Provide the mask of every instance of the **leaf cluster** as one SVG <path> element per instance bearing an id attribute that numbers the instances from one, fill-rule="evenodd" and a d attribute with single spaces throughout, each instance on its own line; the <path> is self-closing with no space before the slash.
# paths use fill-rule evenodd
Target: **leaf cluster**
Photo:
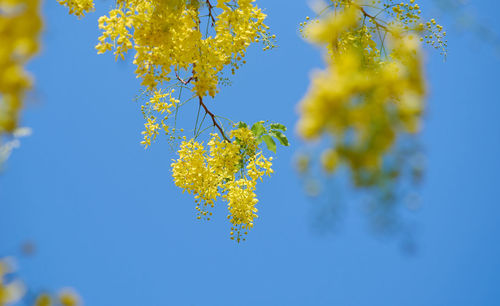
<path id="1" fill-rule="evenodd" d="M 287 127 L 282 124 L 278 123 L 272 123 L 268 125 L 264 125 L 265 121 L 260 121 L 253 124 L 250 130 L 251 130 L 254 135 L 256 139 L 256 144 L 259 145 L 263 142 L 266 144 L 267 149 L 275 153 L 276 153 L 276 145 L 275 138 L 282 146 L 289 146 L 289 142 L 286 136 L 283 132 L 287 131 Z M 239 122 L 238 125 L 239 128 L 244 127 L 248 128 L 247 124 L 243 122 Z"/>

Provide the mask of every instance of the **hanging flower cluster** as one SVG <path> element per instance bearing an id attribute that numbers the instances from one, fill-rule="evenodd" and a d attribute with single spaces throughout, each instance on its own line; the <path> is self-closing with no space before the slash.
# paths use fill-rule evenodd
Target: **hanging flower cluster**
<path id="1" fill-rule="evenodd" d="M 393 152 L 397 140 L 404 135 L 417 133 L 420 129 L 421 118 L 423 113 L 426 88 L 422 65 L 422 55 L 420 41 L 430 37 L 429 44 L 445 49 L 446 43 L 443 38 L 446 34 L 433 20 L 425 25 L 420 22 L 420 7 L 412 0 L 407 3 L 393 3 L 393 1 L 366 1 L 345 0 L 331 2 L 321 13 L 319 18 L 301 24 L 303 33 L 312 43 L 326 47 L 326 69 L 315 73 L 312 78 L 310 88 L 300 104 L 299 110 L 300 118 L 297 126 L 299 134 L 306 140 L 318 139 L 326 135 L 331 139 L 331 145 L 325 149 L 321 157 L 323 168 L 328 172 L 334 172 L 339 164 L 346 164 L 353 175 L 354 183 L 359 186 L 377 186 L 384 170 L 384 159 Z M 437 33 L 432 32 L 434 25 Z"/>
<path id="2" fill-rule="evenodd" d="M 214 207 L 216 199 L 220 198 L 228 203 L 228 218 L 232 224 L 231 233 L 231 238 L 239 242 L 247 231 L 253 227 L 254 220 L 257 216 L 257 210 L 255 206 L 258 201 L 255 193 L 257 181 L 265 175 L 271 176 L 272 157 L 266 158 L 261 150 L 259 151 L 257 137 L 248 127 L 243 126 L 230 132 L 231 141 L 221 139 L 218 134 L 211 134 L 212 138 L 207 144 L 209 150 L 205 149 L 204 145 L 193 140 L 182 142 L 179 152 L 179 158 L 172 163 L 174 181 L 176 185 L 194 196 L 197 205 L 198 219 L 205 218 L 209 220 L 212 215 L 209 209 Z"/>
<path id="3" fill-rule="evenodd" d="M 137 67 L 136 73 L 142 80 L 142 84 L 150 90 L 164 82 L 168 82 L 173 78 L 172 71 L 176 73 L 192 73 L 193 92 L 202 97 L 208 94 L 213 97 L 218 92 L 219 74 L 227 65 L 237 69 L 249 45 L 267 34 L 268 27 L 263 23 L 266 15 L 249 0 L 227 1 L 220 1 L 214 6 L 208 1 L 118 0 L 116 9 L 111 10 L 108 16 L 104 16 L 99 19 L 99 26 L 103 33 L 96 48 L 100 54 L 112 49 L 117 57 L 123 57 L 132 48 L 135 52 L 134 63 Z M 201 28 L 202 18 L 206 18 L 207 30 Z M 201 17 L 201 9 L 206 9 L 207 17 Z"/>
<path id="4" fill-rule="evenodd" d="M 0 152 L 9 149 L 2 146 L 2 140 L 7 136 L 12 136 L 19 127 L 19 117 L 27 91 L 31 88 L 32 82 L 29 74 L 25 71 L 24 66 L 39 51 L 39 38 L 42 28 L 42 22 L 40 14 L 40 2 L 37 0 L 0 0 Z"/>

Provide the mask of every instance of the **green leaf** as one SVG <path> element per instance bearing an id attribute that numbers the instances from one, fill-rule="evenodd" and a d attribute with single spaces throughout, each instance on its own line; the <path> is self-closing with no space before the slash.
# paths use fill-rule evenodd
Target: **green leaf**
<path id="1" fill-rule="evenodd" d="M 287 138 L 282 132 L 278 131 L 270 131 L 269 134 L 275 138 L 284 146 L 289 146 L 289 142 Z"/>
<path id="2" fill-rule="evenodd" d="M 254 123 L 251 129 L 251 130 L 256 138 L 258 138 L 262 136 L 262 135 L 266 133 L 266 129 L 265 128 L 262 124 L 261 122 L 257 122 L 255 123 Z"/>
<path id="3" fill-rule="evenodd" d="M 287 130 L 286 126 L 283 125 L 278 123 L 274 123 L 270 125 L 271 130 L 272 129 L 285 131 Z"/>
<path id="4" fill-rule="evenodd" d="M 248 127 L 246 123 L 241 121 L 239 122 L 238 123 L 238 128 L 247 128 Z"/>
<path id="5" fill-rule="evenodd" d="M 267 135 L 262 135 L 262 140 L 265 142 L 268 149 L 269 150 L 275 153 L 276 153 L 276 144 L 274 140 L 273 140 L 271 136 Z"/>

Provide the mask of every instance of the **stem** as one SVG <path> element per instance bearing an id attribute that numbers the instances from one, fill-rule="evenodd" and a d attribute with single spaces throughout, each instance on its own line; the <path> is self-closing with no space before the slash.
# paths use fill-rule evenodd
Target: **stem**
<path id="1" fill-rule="evenodd" d="M 199 105 L 197 114 L 195 126 L 193 134 L 194 134 L 195 137 L 196 135 L 196 133 L 198 125 L 198 121 L 201 107 L 201 105 Z"/>

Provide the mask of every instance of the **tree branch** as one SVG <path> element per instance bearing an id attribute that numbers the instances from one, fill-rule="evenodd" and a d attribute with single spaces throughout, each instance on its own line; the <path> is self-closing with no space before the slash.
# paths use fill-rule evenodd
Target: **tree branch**
<path id="1" fill-rule="evenodd" d="M 211 118 L 214 126 L 217 127 L 222 136 L 227 142 L 231 143 L 231 142 L 226 136 L 222 128 L 218 123 L 215 118 L 215 116 L 212 112 L 211 113 L 203 102 L 203 99 L 200 95 L 199 97 L 199 103 L 203 108 L 205 110 L 206 114 L 210 115 Z"/>
<path id="2" fill-rule="evenodd" d="M 212 27 L 215 23 L 215 19 L 212 13 L 213 8 L 214 8 L 212 4 L 211 5 L 210 0 L 206 0 L 206 2 L 208 6 L 208 11 L 209 11 L 208 13 L 212 21 Z"/>

